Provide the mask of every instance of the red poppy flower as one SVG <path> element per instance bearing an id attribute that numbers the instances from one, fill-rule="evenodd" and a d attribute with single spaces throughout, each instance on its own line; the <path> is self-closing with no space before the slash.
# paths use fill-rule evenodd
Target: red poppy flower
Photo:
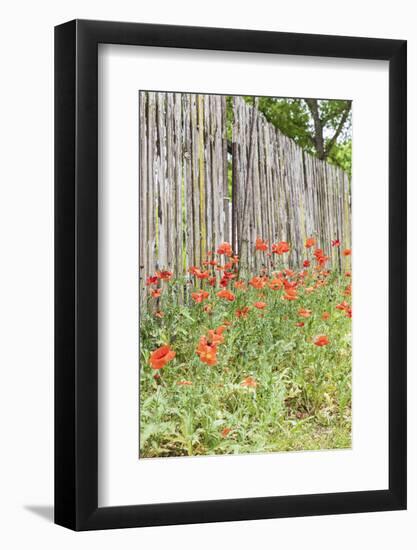
<path id="1" fill-rule="evenodd" d="M 176 356 L 175 352 L 171 349 L 169 345 L 164 345 L 152 352 L 150 356 L 150 362 L 152 369 L 157 370 L 162 368 L 170 361 Z"/>
<path id="2" fill-rule="evenodd" d="M 220 299 L 221 298 L 225 299 L 229 301 L 234 301 L 235 299 L 235 295 L 231 292 L 227 290 L 223 290 L 219 292 L 218 291 L 217 295 Z"/>
<path id="3" fill-rule="evenodd" d="M 212 310 L 213 308 L 211 304 L 206 304 L 208 305 L 205 305 L 203 309 L 205 313 L 206 312 L 209 316 L 212 312 Z"/>
<path id="4" fill-rule="evenodd" d="M 328 337 L 325 335 L 318 335 L 314 341 L 314 343 L 315 345 L 321 347 L 329 344 L 330 343 Z"/>
<path id="5" fill-rule="evenodd" d="M 351 254 L 351 249 L 346 249 L 344 250 L 343 251 L 343 255 L 346 256 L 350 256 Z"/>
<path id="6" fill-rule="evenodd" d="M 232 248 L 230 244 L 226 242 L 224 242 L 219 246 L 217 250 L 217 254 L 221 255 L 232 256 Z"/>
<path id="7" fill-rule="evenodd" d="M 157 284 L 158 280 L 158 277 L 156 276 L 151 276 L 147 278 L 146 282 L 146 286 L 148 286 L 152 285 Z"/>
<path id="8" fill-rule="evenodd" d="M 242 381 L 240 385 L 244 387 L 256 388 L 257 384 L 256 380 L 253 377 L 249 376 Z"/>
<path id="9" fill-rule="evenodd" d="M 260 238 L 257 238 L 256 241 L 255 249 L 261 251 L 265 251 L 268 249 L 268 245 L 267 242 Z"/>
<path id="10" fill-rule="evenodd" d="M 301 308 L 298 312 L 298 314 L 300 317 L 307 318 L 311 316 L 311 310 Z"/>
<path id="11" fill-rule="evenodd" d="M 209 277 L 208 280 L 208 284 L 213 287 L 216 285 L 216 278 L 214 275 L 213 277 Z"/>
<path id="12" fill-rule="evenodd" d="M 286 241 L 282 241 L 278 243 L 272 245 L 272 252 L 276 254 L 281 255 L 290 251 L 290 247 L 288 243 Z"/>
<path id="13" fill-rule="evenodd" d="M 333 247 L 338 247 L 340 246 L 340 242 L 337 238 L 336 240 L 332 240 L 331 243 Z"/>
<path id="14" fill-rule="evenodd" d="M 306 248 L 310 248 L 316 245 L 316 239 L 311 237 L 306 240 L 305 245 Z"/>
<path id="15" fill-rule="evenodd" d="M 343 311 L 347 311 L 350 306 L 348 302 L 344 301 L 340 302 L 342 303 L 336 305 L 336 309 Z"/>
<path id="16" fill-rule="evenodd" d="M 304 260 L 303 265 L 303 267 L 307 268 L 311 266 L 309 265 L 311 265 L 309 260 Z"/>
<path id="17" fill-rule="evenodd" d="M 209 297 L 209 292 L 201 290 L 202 291 L 194 292 L 191 294 L 192 298 L 196 303 L 200 303 Z"/>
<path id="18" fill-rule="evenodd" d="M 255 308 L 262 310 L 266 308 L 267 304 L 265 302 L 259 301 L 253 304 Z"/>
<path id="19" fill-rule="evenodd" d="M 298 322 L 294 324 L 296 325 L 294 326 L 301 327 L 302 327 L 306 324 L 303 322 Z"/>

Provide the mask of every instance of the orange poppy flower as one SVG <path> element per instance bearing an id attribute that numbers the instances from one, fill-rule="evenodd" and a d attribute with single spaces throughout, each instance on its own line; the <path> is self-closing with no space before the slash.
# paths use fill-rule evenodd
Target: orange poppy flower
<path id="1" fill-rule="evenodd" d="M 348 285 L 345 289 L 343 293 L 345 297 L 346 296 L 350 296 L 351 294 L 351 285 Z"/>
<path id="2" fill-rule="evenodd" d="M 289 301 L 293 301 L 298 299 L 297 291 L 293 288 L 287 288 L 282 298 Z"/>
<path id="3" fill-rule="evenodd" d="M 322 315 L 322 320 L 328 320 L 330 316 L 330 313 L 328 312 L 324 312 Z"/>
<path id="4" fill-rule="evenodd" d="M 346 249 L 344 250 L 343 251 L 343 255 L 346 256 L 350 256 L 351 254 L 351 249 Z"/>
<path id="5" fill-rule="evenodd" d="M 170 361 L 176 356 L 175 352 L 171 349 L 169 345 L 163 345 L 151 353 L 150 358 L 150 362 L 152 369 L 157 370 L 162 368 Z"/>
<path id="6" fill-rule="evenodd" d="M 307 318 L 311 316 L 311 310 L 301 308 L 298 312 L 298 314 L 300 317 Z"/>
<path id="7" fill-rule="evenodd" d="M 316 239 L 311 237 L 306 240 L 305 245 L 306 248 L 310 248 L 316 245 Z"/>
<path id="8" fill-rule="evenodd" d="M 262 289 L 266 285 L 266 281 L 262 277 L 254 276 L 249 282 L 249 283 L 253 288 L 258 289 Z"/>
<path id="9" fill-rule="evenodd" d="M 294 326 L 301 327 L 302 327 L 306 324 L 303 322 L 298 322 L 294 324 L 296 325 Z"/>
<path id="10" fill-rule="evenodd" d="M 186 380 L 180 380 L 182 381 L 177 381 L 176 384 L 182 386 L 190 386 L 194 384 L 190 381 Z"/>
<path id="11" fill-rule="evenodd" d="M 219 433 L 221 433 L 221 437 L 226 438 L 231 431 L 231 428 L 226 427 Z"/>
<path id="12" fill-rule="evenodd" d="M 223 332 L 226 328 L 225 326 L 221 326 L 217 328 L 218 329 L 208 331 L 208 335 L 207 342 L 211 345 L 216 345 L 224 343 L 224 339 Z"/>
<path id="13" fill-rule="evenodd" d="M 225 299 L 229 301 L 234 301 L 235 299 L 235 295 L 231 292 L 227 290 L 223 290 L 219 292 L 218 291 L 217 295 L 220 299 L 221 298 Z"/>
<path id="14" fill-rule="evenodd" d="M 285 241 L 279 241 L 281 242 L 272 245 L 272 252 L 276 254 L 281 255 L 290 251 L 290 247 L 289 244 Z"/>
<path id="15" fill-rule="evenodd" d="M 244 387 L 256 388 L 257 384 L 256 380 L 253 377 L 249 376 L 242 381 L 240 385 Z"/>
<path id="16" fill-rule="evenodd" d="M 265 302 L 259 301 L 253 304 L 255 308 L 262 310 L 266 308 L 267 304 Z"/>
<path id="17" fill-rule="evenodd" d="M 241 281 L 239 280 L 234 282 L 234 287 L 238 289 L 242 290 L 246 289 L 246 285 L 244 281 Z"/>
<path id="18" fill-rule="evenodd" d="M 241 318 L 246 318 L 248 314 L 249 311 L 249 307 L 247 306 L 241 309 L 237 309 L 236 312 L 236 317 Z"/>
<path id="19" fill-rule="evenodd" d="M 164 312 L 162 311 L 156 311 L 155 313 L 155 317 L 159 318 L 163 318 L 164 316 Z"/>
<path id="20" fill-rule="evenodd" d="M 209 297 L 209 292 L 201 290 L 202 291 L 194 292 L 191 295 L 191 296 L 193 300 L 197 303 L 201 303 L 201 302 Z"/>
<path id="21" fill-rule="evenodd" d="M 336 305 L 336 309 L 343 311 L 347 311 L 350 306 L 348 302 L 344 301 L 340 302 L 342 303 Z"/>
<path id="22" fill-rule="evenodd" d="M 272 290 L 278 290 L 282 288 L 284 284 L 282 280 L 283 279 L 275 278 L 273 279 L 271 279 L 268 283 L 269 288 Z"/>
<path id="23" fill-rule="evenodd" d="M 210 275 L 209 271 L 202 271 L 198 268 L 195 266 L 191 266 L 189 269 L 189 273 L 196 276 L 197 278 L 201 279 L 205 279 L 209 277 Z"/>
<path id="24" fill-rule="evenodd" d="M 315 345 L 321 347 L 329 344 L 330 343 L 328 337 L 325 335 L 318 335 L 314 341 L 314 343 Z"/>
<path id="25" fill-rule="evenodd" d="M 217 364 L 217 348 L 214 344 L 210 344 L 205 337 L 200 338 L 198 347 L 196 351 L 197 355 L 199 355 L 200 360 L 210 366 L 213 366 Z"/>
<path id="26" fill-rule="evenodd" d="M 204 279 L 208 279 L 210 276 L 210 272 L 208 271 L 204 271 L 196 270 L 195 275 L 198 279 L 202 280 Z"/>
<path id="27" fill-rule="evenodd" d="M 257 238 L 256 240 L 255 249 L 261 251 L 265 251 L 268 249 L 268 245 L 267 242 L 260 238 Z"/>
<path id="28" fill-rule="evenodd" d="M 219 246 L 217 250 L 217 254 L 221 255 L 232 256 L 232 248 L 230 244 L 226 242 L 224 242 Z"/>
<path id="29" fill-rule="evenodd" d="M 159 298 L 161 295 L 161 290 L 159 289 L 155 289 L 157 290 L 151 290 L 151 292 L 150 293 L 153 298 Z"/>
<path id="30" fill-rule="evenodd" d="M 156 276 L 161 279 L 167 281 L 171 279 L 173 274 L 172 272 L 168 271 L 160 271 L 156 272 Z"/>

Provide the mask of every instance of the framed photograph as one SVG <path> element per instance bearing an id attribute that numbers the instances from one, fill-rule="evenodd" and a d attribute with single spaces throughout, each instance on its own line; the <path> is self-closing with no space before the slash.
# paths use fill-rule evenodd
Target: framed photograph
<path id="1" fill-rule="evenodd" d="M 86 530 L 406 509 L 406 41 L 396 40 L 76 20 L 55 28 L 55 322 L 55 523 L 76 530 Z"/>

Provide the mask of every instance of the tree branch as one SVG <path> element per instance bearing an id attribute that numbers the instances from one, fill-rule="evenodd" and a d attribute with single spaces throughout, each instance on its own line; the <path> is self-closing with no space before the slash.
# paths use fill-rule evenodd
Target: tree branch
<path id="1" fill-rule="evenodd" d="M 329 142 L 324 152 L 324 158 L 327 158 L 331 151 L 331 150 L 336 142 L 345 124 L 350 112 L 351 108 L 351 102 L 348 102 L 348 104 L 343 114 L 335 133 Z"/>

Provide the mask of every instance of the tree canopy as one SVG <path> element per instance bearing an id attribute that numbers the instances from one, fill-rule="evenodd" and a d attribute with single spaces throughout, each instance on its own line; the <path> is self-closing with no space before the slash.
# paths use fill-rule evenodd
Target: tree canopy
<path id="1" fill-rule="evenodd" d="M 259 97 L 258 109 L 265 115 L 266 119 L 288 136 L 293 139 L 302 147 L 319 158 L 338 165 L 350 175 L 352 167 L 351 100 L 338 100 L 283 98 Z M 246 101 L 253 103 L 253 97 L 247 96 Z"/>

